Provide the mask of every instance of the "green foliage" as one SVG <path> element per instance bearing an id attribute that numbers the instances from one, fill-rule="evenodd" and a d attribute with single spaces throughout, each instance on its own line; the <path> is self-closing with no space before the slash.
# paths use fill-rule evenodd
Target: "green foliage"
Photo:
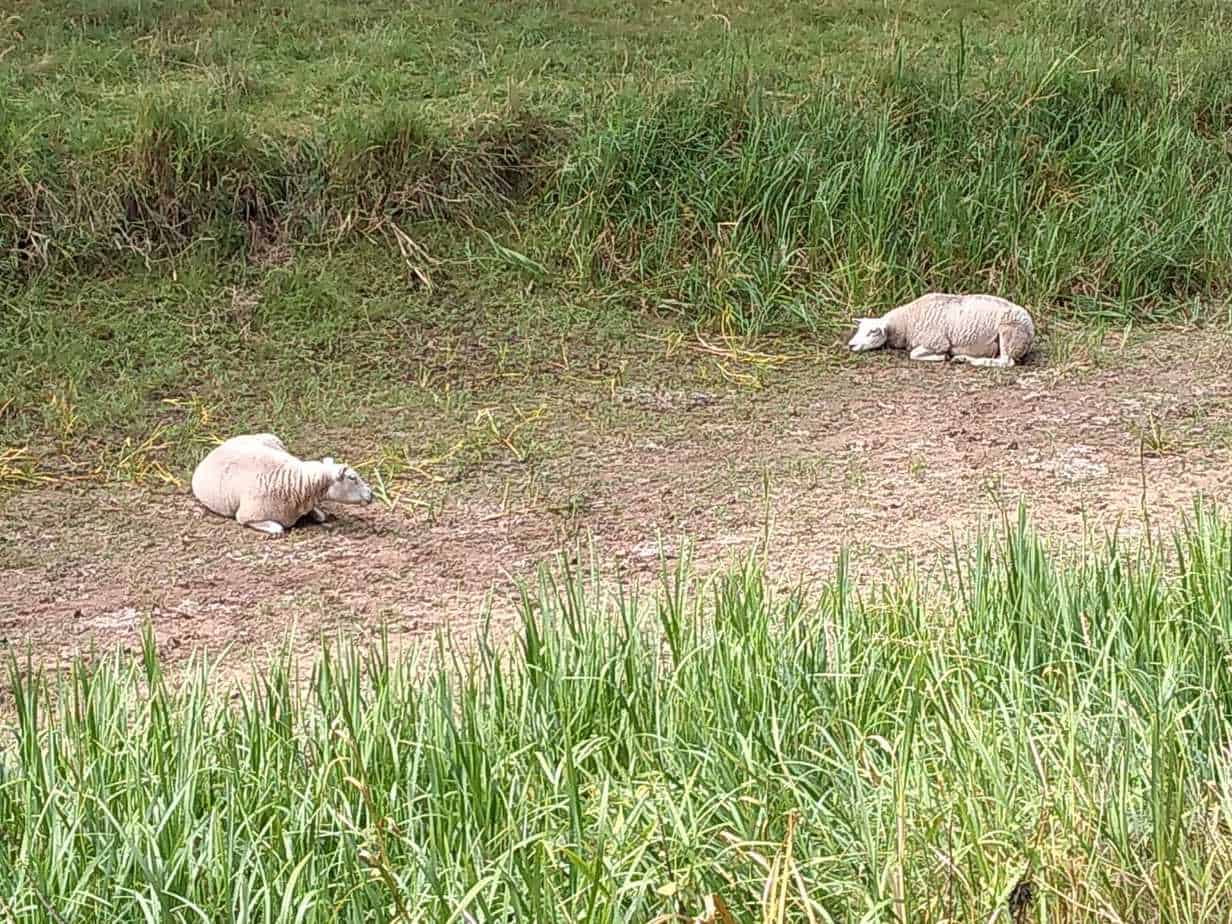
<path id="1" fill-rule="evenodd" d="M 1141 318 L 1186 298 L 1223 296 L 1232 275 L 1232 178 L 1225 149 L 1198 128 L 1223 99 L 1214 68 L 1180 91 L 1160 68 L 1141 75 L 1128 65 L 1089 71 L 1076 62 L 1054 61 L 1040 48 L 1010 59 L 978 85 L 958 75 L 900 68 L 885 75 L 872 96 L 841 87 L 821 88 L 806 101 L 784 105 L 744 78 L 716 81 L 646 100 L 640 94 L 623 99 L 605 122 L 584 135 L 561 177 L 559 203 L 582 203 L 559 215 L 577 266 L 598 278 L 651 287 L 684 300 L 695 311 L 730 312 L 741 326 L 765 327 L 789 318 L 804 292 L 820 289 L 832 303 L 886 305 L 928 291 L 997 291 L 1051 313 L 1112 303 Z"/>
<path id="2" fill-rule="evenodd" d="M 65 87 L 22 45 L 6 103 L 0 195 L 1 274 L 18 287 L 45 273 L 95 272 L 180 258 L 187 250 L 221 261 L 378 235 L 392 249 L 414 240 L 418 259 L 461 234 L 473 243 L 464 276 L 489 274 L 492 238 L 555 288 L 683 307 L 690 319 L 749 330 L 831 324 L 854 307 L 881 307 L 924 290 L 991 290 L 1030 303 L 1040 314 L 1077 313 L 1144 319 L 1174 312 L 1179 301 L 1226 298 L 1232 273 L 1232 176 L 1228 168 L 1232 50 L 1216 38 L 1227 9 L 1205 2 L 1135 5 L 1081 0 L 923 10 L 903 23 L 852 6 L 849 30 L 837 38 L 834 17 L 807 19 L 791 4 L 776 4 L 759 18 L 737 17 L 735 31 L 700 29 L 687 9 L 664 5 L 657 40 L 635 28 L 642 5 L 466 18 L 471 7 L 425 14 L 414 24 L 378 3 L 354 20 L 305 0 L 270 23 L 247 11 L 131 4 L 78 12 L 59 28 L 29 11 L 30 27 L 64 68 L 82 67 L 84 86 Z M 132 58 L 120 41 L 144 30 L 160 56 Z M 114 73 L 98 66 L 92 44 L 115 45 Z M 808 42 L 820 42 L 828 73 L 806 67 Z M 637 61 L 609 80 L 611 55 L 621 49 Z M 554 33 L 558 60 L 542 60 L 534 42 Z M 441 86 L 445 58 L 469 84 Z M 570 15 L 606 27 L 580 31 Z"/>
<path id="3" fill-rule="evenodd" d="M 58 683 L 15 671 L 16 736 L 0 763 L 0 892 L 11 920 L 42 920 L 50 907 L 66 920 L 421 920 L 648 921 L 663 913 L 697 914 L 714 892 L 741 922 L 779 905 L 791 920 L 983 920 L 1015 908 L 1024 920 L 1207 920 L 1228 902 L 1229 757 L 1226 724 L 1232 689 L 1226 650 L 1232 630 L 1232 523 L 1200 507 L 1170 549 L 1105 537 L 1064 553 L 1048 547 L 1022 517 L 961 554 L 941 585 L 904 574 L 857 595 L 843 561 L 829 586 L 776 599 L 752 564 L 698 584 L 684 564 L 649 602 L 601 593 L 593 573 L 548 572 L 524 603 L 519 646 L 510 651 L 489 646 L 439 667 L 350 648 L 325 651 L 304 684 L 290 662 L 255 676 L 255 686 L 222 699 L 204 666 L 177 686 L 165 679 L 151 646 L 139 664 L 118 657 L 76 667 Z"/>

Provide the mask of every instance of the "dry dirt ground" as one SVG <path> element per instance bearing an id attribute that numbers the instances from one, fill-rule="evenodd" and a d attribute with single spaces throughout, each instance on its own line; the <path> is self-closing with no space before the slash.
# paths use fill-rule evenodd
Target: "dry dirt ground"
<path id="1" fill-rule="evenodd" d="M 581 413 L 544 437 L 553 449 L 517 482 L 516 462 L 498 461 L 471 471 L 427 504 L 336 508 L 325 526 L 304 525 L 274 540 L 201 511 L 187 492 L 123 487 L 30 490 L 6 497 L 0 517 L 0 648 L 55 664 L 91 648 L 136 647 L 147 618 L 166 660 L 180 663 L 193 650 L 272 652 L 293 628 L 299 645 L 317 645 L 320 633 L 371 634 L 384 622 L 396 642 L 431 637 L 439 627 L 459 638 L 472 631 L 487 602 L 497 622 L 513 615 L 519 582 L 534 577 L 536 566 L 591 539 L 609 574 L 646 585 L 657 578 L 661 537 L 669 562 L 687 535 L 699 568 L 720 565 L 771 535 L 769 565 L 776 580 L 793 583 L 827 574 L 844 544 L 861 570 L 895 556 L 944 554 L 953 529 L 963 531 L 1024 498 L 1038 523 L 1051 531 L 1076 534 L 1087 520 L 1097 525 L 1164 523 L 1187 511 L 1197 493 L 1226 503 L 1232 484 L 1232 339 L 1224 332 L 1154 332 L 1131 342 L 1115 336 L 1080 348 L 1055 343 L 1024 366 L 1006 371 L 911 363 L 901 354 L 879 353 L 829 364 L 802 359 L 759 388 L 659 391 L 645 383 L 570 395 L 575 406 L 604 409 L 608 423 L 599 431 Z"/>

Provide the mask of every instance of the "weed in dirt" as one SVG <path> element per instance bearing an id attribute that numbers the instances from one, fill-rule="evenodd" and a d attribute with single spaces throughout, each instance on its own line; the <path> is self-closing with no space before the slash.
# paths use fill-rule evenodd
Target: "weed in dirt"
<path id="1" fill-rule="evenodd" d="M 44 483 L 48 480 L 46 475 L 40 473 L 37 461 L 25 447 L 13 447 L 0 450 L 0 488 L 22 486 L 34 486 Z"/>
<path id="2" fill-rule="evenodd" d="M 782 471 L 785 478 L 800 485 L 803 491 L 813 491 L 824 484 L 831 475 L 835 463 L 831 459 L 823 457 L 807 457 L 792 458 L 785 461 Z"/>
<path id="3" fill-rule="evenodd" d="M 1210 404 L 1199 402 L 1187 407 L 1183 406 L 1161 411 L 1148 411 L 1140 419 L 1130 422 L 1127 428 L 1129 435 L 1138 443 L 1142 456 L 1149 458 L 1161 458 L 1200 449 L 1217 452 L 1229 447 L 1229 425 L 1222 415 L 1219 401 Z"/>
<path id="4" fill-rule="evenodd" d="M 353 647 L 326 650 L 304 684 L 290 662 L 257 673 L 254 685 L 219 696 L 204 665 L 172 684 L 149 643 L 143 659 L 104 658 L 53 681 L 15 664 L 11 677 L 13 738 L 0 757 L 0 824 L 8 834 L 0 865 L 6 911 L 17 920 L 41 918 L 49 907 L 71 920 L 135 921 L 188 914 L 210 920 L 257 908 L 271 921 L 428 920 L 662 920 L 726 906 L 734 920 L 845 920 L 864 914 L 892 920 L 983 920 L 999 912 L 1061 920 L 1149 918 L 1187 922 L 1209 921 L 1228 902 L 1230 774 L 1225 715 L 1232 702 L 1232 673 L 1223 651 L 1232 628 L 1232 523 L 1202 505 L 1168 543 L 1149 536 L 1132 545 L 1110 534 L 1058 551 L 1037 538 L 1023 517 L 957 551 L 953 568 L 929 581 L 907 568 L 862 596 L 853 589 L 845 557 L 829 585 L 775 597 L 752 562 L 699 584 L 684 559 L 651 600 L 600 590 L 596 575 L 560 566 L 525 597 L 519 641 L 512 650 L 485 644 L 439 663 Z"/>
<path id="5" fill-rule="evenodd" d="M 1130 432 L 1139 442 L 1142 455 L 1149 458 L 1158 458 L 1173 454 L 1182 450 L 1181 440 L 1172 427 L 1152 412 L 1148 412 L 1144 421 L 1131 425 Z"/>
<path id="6" fill-rule="evenodd" d="M 998 472 L 994 472 L 981 479 L 981 492 L 995 508 L 1004 508 L 1007 501 L 1007 493 L 1004 474 Z"/>
<path id="7" fill-rule="evenodd" d="M 1109 337 L 1109 331 L 1106 325 L 1098 323 L 1088 324 L 1070 324 L 1055 325 L 1036 345 L 1035 352 L 1041 354 L 1050 369 L 1071 371 L 1081 369 L 1097 368 L 1107 364 L 1107 354 L 1115 351 L 1116 347 Z M 1121 338 L 1122 345 L 1126 338 Z"/>
<path id="8" fill-rule="evenodd" d="M 913 481 L 922 482 L 928 477 L 928 460 L 927 456 L 921 453 L 912 453 L 909 459 L 908 466 L 908 472 Z"/>
<path id="9" fill-rule="evenodd" d="M 844 482 L 847 490 L 854 493 L 858 493 L 866 486 L 868 478 L 867 466 L 863 459 L 856 457 L 848 460 L 844 474 Z"/>

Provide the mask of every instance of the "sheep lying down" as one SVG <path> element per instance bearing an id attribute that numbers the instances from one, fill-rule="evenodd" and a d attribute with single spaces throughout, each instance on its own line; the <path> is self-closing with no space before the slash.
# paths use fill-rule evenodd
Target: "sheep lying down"
<path id="1" fill-rule="evenodd" d="M 885 347 L 910 350 L 910 359 L 922 361 L 951 361 L 979 366 L 1012 367 L 1030 351 L 1035 334 L 1033 319 L 1024 308 L 997 296 L 931 293 L 891 310 L 879 318 L 857 319 L 858 328 L 847 346 L 856 352 Z"/>
<path id="2" fill-rule="evenodd" d="M 291 454 L 276 436 L 267 433 L 242 435 L 228 439 L 205 456 L 195 469 L 191 484 L 193 494 L 202 505 L 213 512 L 270 535 L 280 535 L 307 513 L 318 523 L 325 521 L 326 515 L 318 506 L 324 500 L 352 504 L 368 504 L 374 499 L 371 489 L 354 469 L 326 457 L 318 461 L 300 459 Z"/>

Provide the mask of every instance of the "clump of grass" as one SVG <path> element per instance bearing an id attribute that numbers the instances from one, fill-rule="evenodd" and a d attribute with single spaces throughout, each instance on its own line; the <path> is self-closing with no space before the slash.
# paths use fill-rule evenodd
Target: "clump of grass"
<path id="1" fill-rule="evenodd" d="M 422 115 L 404 108 L 392 107 L 382 112 L 340 124 L 337 130 L 336 153 L 330 173 L 338 189 L 333 198 L 341 209 L 351 203 L 371 221 L 465 218 L 471 221 L 491 212 L 492 206 L 523 201 L 538 183 L 546 165 L 541 159 L 559 130 L 534 112 L 512 111 L 479 120 L 451 139 L 424 124 Z"/>
<path id="2" fill-rule="evenodd" d="M 267 132 L 224 102 L 205 94 L 161 94 L 144 103 L 128 135 L 96 158 L 81 160 L 64 155 L 60 138 L 16 135 L 16 122 L 0 138 L 0 166 L 9 167 L 0 181 L 0 244 L 7 259 L 0 266 L 8 283 L 25 284 L 49 272 L 94 272 L 138 257 L 141 266 L 194 251 L 215 261 L 254 257 L 272 244 L 354 241 L 381 228 L 428 220 L 471 227 L 488 222 L 538 189 L 549 166 L 545 153 L 560 133 L 551 121 L 530 111 L 507 111 L 451 129 L 430 123 L 418 109 L 397 103 L 334 120 L 312 135 L 288 137 Z"/>
<path id="3" fill-rule="evenodd" d="M 980 81 L 901 65 L 883 76 L 875 93 L 842 85 L 818 87 L 807 101 L 783 103 L 741 72 L 645 99 L 640 93 L 621 99 L 585 132 L 561 174 L 557 202 L 568 249 L 579 271 L 601 281 L 646 287 L 708 316 L 730 316 L 746 328 L 797 321 L 800 293 L 814 288 L 840 304 L 887 304 L 927 290 L 995 290 L 1059 313 L 1112 308 L 1142 318 L 1186 297 L 1218 295 L 1232 279 L 1232 187 L 1222 135 L 1205 127 L 1224 118 L 1214 77 L 1179 86 L 1164 69 L 1113 64 L 1094 70 L 1036 47 L 1013 56 Z"/>
<path id="4" fill-rule="evenodd" d="M 0 271 L 0 285 L 17 278 L 24 278 L 49 265 L 53 210 L 56 206 L 54 189 L 58 184 L 61 166 L 48 147 L 32 139 L 29 133 L 21 131 L 22 124 L 12 106 L 6 101 L 0 99 Z"/>
<path id="5" fill-rule="evenodd" d="M 25 447 L 0 447 L 0 492 L 19 487 L 27 487 L 44 483 L 49 480 L 46 475 L 40 472 L 36 461 Z"/>
<path id="6" fill-rule="evenodd" d="M 143 659 L 106 658 L 52 683 L 27 667 L 10 674 L 16 734 L 0 762 L 0 893 L 11 918 L 121 921 L 154 919 L 627 921 L 709 914 L 712 920 L 757 921 L 768 908 L 783 920 L 1114 920 L 1207 921 L 1227 904 L 1232 854 L 1224 828 L 1232 819 L 1226 715 L 1232 704 L 1232 674 L 1225 651 L 1232 631 L 1232 523 L 1201 505 L 1170 547 L 1095 537 L 1081 549 L 1051 549 L 1021 517 L 960 553 L 941 584 L 906 573 L 857 594 L 844 561 L 827 587 L 776 598 L 753 563 L 699 583 L 682 564 L 651 601 L 602 593 L 594 575 L 558 570 L 525 597 L 520 637 L 512 651 L 487 643 L 439 668 L 376 650 L 326 649 L 304 686 L 289 662 L 256 674 L 256 688 L 220 697 L 204 664 L 178 685 L 167 680 L 149 641 Z"/>
<path id="7" fill-rule="evenodd" d="M 218 244 L 225 254 L 242 245 L 244 227 L 268 227 L 275 219 L 278 204 L 286 200 L 285 178 L 287 171 L 273 147 L 249 136 L 243 123 L 231 113 L 202 107 L 177 108 L 160 100 L 148 106 L 139 118 L 132 148 L 132 180 L 123 194 L 124 218 L 120 233 L 138 249 L 160 246 L 176 250 L 196 238 L 221 234 Z"/>

